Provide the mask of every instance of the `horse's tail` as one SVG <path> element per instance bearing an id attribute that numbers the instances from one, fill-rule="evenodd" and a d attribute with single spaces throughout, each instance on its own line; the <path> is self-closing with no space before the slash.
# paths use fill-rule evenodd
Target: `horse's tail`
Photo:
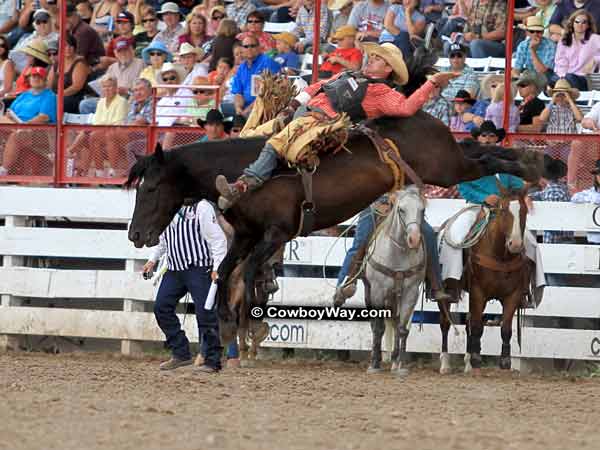
<path id="1" fill-rule="evenodd" d="M 427 75 L 433 74 L 437 71 L 434 66 L 438 58 L 437 53 L 424 47 L 418 47 L 407 61 L 407 67 L 409 74 L 409 81 L 401 88 L 404 95 L 409 96 L 427 81 Z"/>

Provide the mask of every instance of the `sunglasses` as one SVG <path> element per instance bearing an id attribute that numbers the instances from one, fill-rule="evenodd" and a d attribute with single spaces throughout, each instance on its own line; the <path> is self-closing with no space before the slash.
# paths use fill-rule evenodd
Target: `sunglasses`
<path id="1" fill-rule="evenodd" d="M 541 30 L 529 30 L 527 31 L 531 34 L 543 34 L 543 31 Z"/>
<path id="2" fill-rule="evenodd" d="M 49 50 L 48 52 L 47 50 L 47 55 L 50 56 L 57 56 L 58 54 L 58 52 L 53 50 Z"/>
<path id="3" fill-rule="evenodd" d="M 163 82 L 177 81 L 177 77 L 175 76 L 172 76 L 168 77 L 163 77 Z"/>
<path id="4" fill-rule="evenodd" d="M 161 52 L 149 52 L 149 55 L 152 56 L 162 56 L 165 54 Z"/>
<path id="5" fill-rule="evenodd" d="M 587 24 L 588 22 L 588 21 L 584 19 L 583 20 L 579 20 L 579 19 L 574 21 L 575 24 Z"/>
<path id="6" fill-rule="evenodd" d="M 248 44 L 246 45 L 242 45 L 242 47 L 246 49 L 255 48 L 259 46 L 258 44 Z"/>
<path id="7" fill-rule="evenodd" d="M 43 24 L 47 24 L 48 22 L 48 20 L 36 20 L 35 23 L 37 25 Z"/>
<path id="8" fill-rule="evenodd" d="M 142 20 L 142 23 L 151 23 L 156 21 L 156 19 L 154 18 L 150 19 L 146 19 Z"/>
<path id="9" fill-rule="evenodd" d="M 224 18 L 226 16 L 220 15 L 215 15 L 211 18 L 214 20 L 220 20 Z"/>
<path id="10" fill-rule="evenodd" d="M 239 133 L 241 132 L 241 128 L 232 128 L 231 131 L 233 133 Z"/>
<path id="11" fill-rule="evenodd" d="M 452 53 L 454 54 L 450 54 L 449 57 L 450 59 L 457 58 L 463 58 L 464 56 L 463 54 L 459 53 Z"/>
<path id="12" fill-rule="evenodd" d="M 263 23 L 263 21 L 259 20 L 248 20 L 247 23 Z"/>

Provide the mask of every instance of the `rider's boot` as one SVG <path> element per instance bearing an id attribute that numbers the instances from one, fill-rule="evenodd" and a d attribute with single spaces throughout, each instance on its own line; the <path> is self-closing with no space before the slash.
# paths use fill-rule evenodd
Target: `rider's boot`
<path id="1" fill-rule="evenodd" d="M 342 306 L 346 299 L 351 298 L 356 293 L 357 287 L 357 280 L 361 270 L 363 261 L 368 247 L 368 242 L 359 247 L 352 259 L 348 274 L 340 286 L 337 287 L 334 297 L 334 306 L 338 307 Z"/>
<path id="2" fill-rule="evenodd" d="M 248 191 L 253 191 L 262 185 L 262 181 L 256 177 L 248 175 L 242 175 L 232 184 L 228 183 L 227 179 L 222 175 L 218 175 L 215 182 L 216 188 L 220 195 L 218 202 L 219 209 L 225 210 L 233 206 L 239 199 L 242 194 Z"/>

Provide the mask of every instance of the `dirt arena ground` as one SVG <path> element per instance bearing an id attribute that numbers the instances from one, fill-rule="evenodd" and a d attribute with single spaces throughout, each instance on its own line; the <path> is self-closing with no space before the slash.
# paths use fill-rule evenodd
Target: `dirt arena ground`
<path id="1" fill-rule="evenodd" d="M 224 370 L 220 375 L 194 375 L 188 368 L 169 373 L 159 373 L 156 358 L 130 359 L 112 355 L 92 354 L 49 355 L 37 353 L 0 354 L 0 450 L 133 449 L 156 450 L 243 449 L 277 450 L 298 449 L 528 449 L 600 449 L 600 379 L 557 376 L 521 376 L 486 368 L 479 379 L 457 373 L 443 378 L 431 369 L 416 369 L 403 381 L 388 374 L 366 375 L 363 364 L 334 362 L 264 361 L 255 369 Z"/>

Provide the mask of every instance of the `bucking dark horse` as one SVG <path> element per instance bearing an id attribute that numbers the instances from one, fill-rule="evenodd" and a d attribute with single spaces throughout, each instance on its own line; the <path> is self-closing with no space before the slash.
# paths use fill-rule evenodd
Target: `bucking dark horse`
<path id="1" fill-rule="evenodd" d="M 135 186 L 137 191 L 135 208 L 129 231 L 129 239 L 138 247 L 156 245 L 162 233 L 186 198 L 217 200 L 219 195 L 215 188 L 215 178 L 220 173 L 233 180 L 258 156 L 266 141 L 262 138 L 248 138 L 189 144 L 164 153 L 159 145 L 154 154 L 141 158 L 131 170 L 125 186 Z M 445 125 L 424 112 L 419 112 L 412 117 L 379 119 L 368 125 L 383 137 L 392 139 L 400 150 L 402 157 L 425 183 L 447 187 L 495 173 L 508 173 L 536 182 L 543 170 L 543 156 L 529 151 L 492 147 L 481 148 L 477 143 L 457 143 Z M 247 305 L 256 304 L 254 287 L 258 268 L 278 249 L 296 235 L 301 218 L 300 210 L 305 194 L 300 175 L 283 171 L 254 192 L 245 194 L 236 205 L 226 211 L 225 217 L 235 230 L 235 236 L 226 258 L 220 266 L 219 313 L 222 319 L 228 320 L 226 280 L 239 262 L 248 257 L 244 276 Z M 361 133 L 352 133 L 345 145 L 347 151 L 323 155 L 313 181 L 313 198 L 317 212 L 313 228 L 317 230 L 333 226 L 353 216 L 395 186 L 395 179 L 388 165 L 381 160 L 370 139 Z M 426 80 L 424 67 L 413 68 L 410 83 L 404 86 L 405 94 L 409 95 Z"/>

